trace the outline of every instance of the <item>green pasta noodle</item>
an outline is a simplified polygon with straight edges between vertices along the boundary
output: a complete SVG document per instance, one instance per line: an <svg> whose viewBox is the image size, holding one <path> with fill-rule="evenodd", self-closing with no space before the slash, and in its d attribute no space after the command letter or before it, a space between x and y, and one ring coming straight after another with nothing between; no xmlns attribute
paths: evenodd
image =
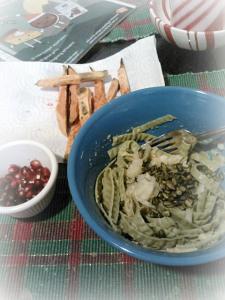
<svg viewBox="0 0 225 300"><path fill-rule="evenodd" d="M221 240L225 234L225 194L215 174L225 162L222 156L214 151L209 153L203 152L193 152L188 162L185 156L180 158L157 149L153 148L148 144L141 146L137 142L143 142L153 139L153 135L144 132L167 122L173 121L175 117L167 115L137 127L130 133L113 137L113 147L107 152L111 161L98 176L96 181L95 192L96 203L106 220L115 231L137 244L154 250L174 252L188 252L210 247Z"/></svg>
<svg viewBox="0 0 225 300"><path fill-rule="evenodd" d="M117 224L119 216L119 211L121 198L119 188L118 182L119 180L118 176L117 172L118 173L116 169L114 169L113 172L114 191L114 196L112 210L112 222L115 224Z"/></svg>
<svg viewBox="0 0 225 300"><path fill-rule="evenodd" d="M103 188L102 190L102 194L103 202L102 200L103 208L104 206L106 212L108 213L109 217L111 217L112 213L113 204L114 200L114 189L115 191L113 177L111 168L109 168L107 167L104 172L103 174L102 183Z"/></svg>
<svg viewBox="0 0 225 300"><path fill-rule="evenodd" d="M130 133L113 137L113 141L112 145L115 146L125 142L125 141L129 141L132 140L138 142L144 141L146 142L151 140L156 137L155 136L147 133L142 133L143 132L139 133Z"/></svg>
<svg viewBox="0 0 225 300"><path fill-rule="evenodd" d="M108 151L108 155L110 159L110 160L114 159L118 154L120 146L117 146L112 148Z"/></svg>
<svg viewBox="0 0 225 300"><path fill-rule="evenodd" d="M174 120L177 119L174 116L170 115L166 115L164 116L159 118L148 122L148 123L145 124L134 128L132 132L132 133L136 134L137 133L141 133L146 131L163 124Z"/></svg>

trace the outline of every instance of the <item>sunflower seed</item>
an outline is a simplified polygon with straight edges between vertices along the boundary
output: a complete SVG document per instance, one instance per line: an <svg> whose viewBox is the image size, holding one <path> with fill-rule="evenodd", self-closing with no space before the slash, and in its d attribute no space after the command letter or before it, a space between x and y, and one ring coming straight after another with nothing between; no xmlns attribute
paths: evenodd
<svg viewBox="0 0 225 300"><path fill-rule="evenodd" d="M187 189L183 186L181 186L180 189L182 192L185 192L186 190Z"/></svg>
<svg viewBox="0 0 225 300"><path fill-rule="evenodd" d="M191 208L193 204L193 200L191 199L186 199L184 203L186 207Z"/></svg>
<svg viewBox="0 0 225 300"><path fill-rule="evenodd" d="M167 181L167 183L166 184L169 189L174 190L175 190L175 188L172 182L171 181Z"/></svg>
<svg viewBox="0 0 225 300"><path fill-rule="evenodd" d="M173 176L172 180L172 184L176 186L177 183L175 178Z"/></svg>
<svg viewBox="0 0 225 300"><path fill-rule="evenodd" d="M180 196L182 195L182 191L181 190L177 190L176 193L179 197Z"/></svg>

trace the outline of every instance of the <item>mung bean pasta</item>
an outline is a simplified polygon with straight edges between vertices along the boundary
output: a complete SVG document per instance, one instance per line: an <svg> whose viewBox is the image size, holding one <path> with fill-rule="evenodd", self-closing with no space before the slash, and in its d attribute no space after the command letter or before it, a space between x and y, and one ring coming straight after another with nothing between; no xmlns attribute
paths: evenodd
<svg viewBox="0 0 225 300"><path fill-rule="evenodd" d="M223 155L215 149L209 153L205 152L192 153L189 159L181 154L168 154L157 148L151 148L148 144L142 146L137 142L145 142L151 140L154 136L145 132L150 129L175 119L172 115L167 115L135 128L129 133L122 135L113 138L113 147L109 152L110 162L99 175L97 179L95 193L96 201L102 213L113 229L138 244L156 250L176 252L187 252L209 247L221 239L225 233L225 193L221 186L223 175L220 169L225 163Z"/></svg>

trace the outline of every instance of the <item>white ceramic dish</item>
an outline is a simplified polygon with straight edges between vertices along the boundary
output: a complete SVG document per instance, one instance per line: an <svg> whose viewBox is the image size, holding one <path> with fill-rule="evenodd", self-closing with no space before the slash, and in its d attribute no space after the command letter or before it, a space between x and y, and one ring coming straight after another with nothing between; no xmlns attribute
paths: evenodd
<svg viewBox="0 0 225 300"><path fill-rule="evenodd" d="M13 142L0 146L0 178L6 175L8 167L12 164L16 164L20 166L29 165L30 161L35 159L40 160L44 167L48 167L51 172L50 177L46 185L41 192L34 197L30 200L24 203L18 205L7 207L0 206L0 214L8 215L19 218L24 218L31 217L38 214L46 208L52 199L55 190L56 180L58 172L58 165L57 160L54 154L45 146L39 143L33 141L25 140L21 140Z"/></svg>
<svg viewBox="0 0 225 300"><path fill-rule="evenodd" d="M174 27L170 25L170 13L169 0L150 0L150 17L152 22L155 26L160 35L164 37L167 41L181 48L198 51L207 49L212 48L217 48L225 45L225 30L217 31L213 31L197 32L184 30Z"/></svg>

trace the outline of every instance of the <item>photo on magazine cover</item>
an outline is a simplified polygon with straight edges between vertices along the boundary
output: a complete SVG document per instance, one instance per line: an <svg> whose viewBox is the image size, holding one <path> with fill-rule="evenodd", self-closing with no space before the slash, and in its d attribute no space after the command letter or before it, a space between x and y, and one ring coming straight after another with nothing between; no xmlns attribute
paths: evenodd
<svg viewBox="0 0 225 300"><path fill-rule="evenodd" d="M6 60L14 59L34 61L47 61L71 63L77 62L83 55L116 25L135 9L135 7L119 1L107 0L69 0L65 1L61 0L0 0L0 57L5 55L8 59Z"/></svg>

